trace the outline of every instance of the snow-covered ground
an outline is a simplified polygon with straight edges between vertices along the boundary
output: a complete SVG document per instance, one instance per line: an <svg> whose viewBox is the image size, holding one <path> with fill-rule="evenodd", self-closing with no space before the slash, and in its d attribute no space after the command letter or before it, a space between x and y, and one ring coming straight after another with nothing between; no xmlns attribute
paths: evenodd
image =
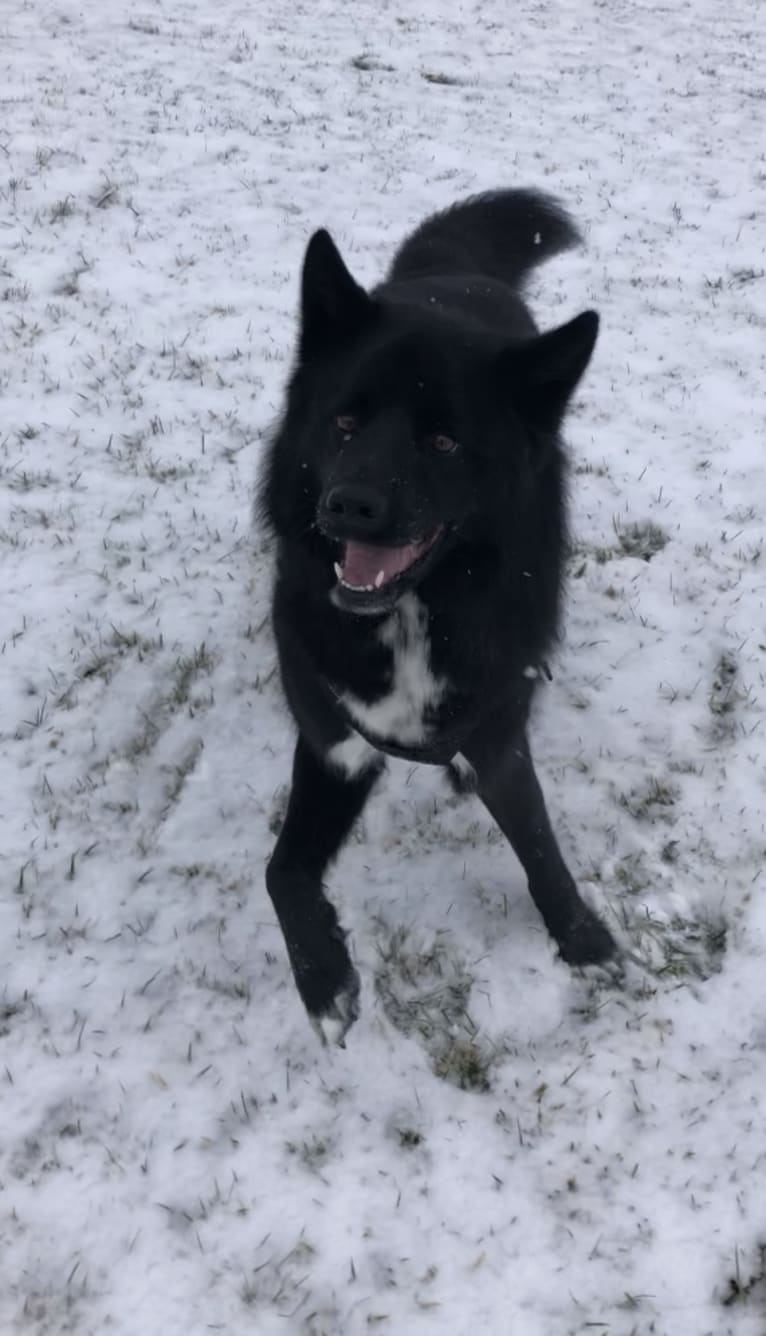
<svg viewBox="0 0 766 1336"><path fill-rule="evenodd" d="M359 1336L362 1332L510 1336L762 1336L766 1327L766 729L765 74L762 0L644 0L424 0L414 9L384 1L5 2L0 9L0 1322L2 1334ZM575 542L566 640L540 701L533 742L555 825L578 880L641 959L624 990L572 975L553 956L512 856L475 800L456 800L438 773L396 764L331 881L363 977L363 1014L343 1051L322 1051L301 1009L262 878L290 774L290 728L275 683L263 538L249 526L253 473L289 367L300 255L313 227L329 224L361 280L375 281L402 235L437 205L497 185L539 185L560 196L584 224L589 247L540 273L531 297L543 325L595 304L603 316L601 341L570 424Z"/></svg>

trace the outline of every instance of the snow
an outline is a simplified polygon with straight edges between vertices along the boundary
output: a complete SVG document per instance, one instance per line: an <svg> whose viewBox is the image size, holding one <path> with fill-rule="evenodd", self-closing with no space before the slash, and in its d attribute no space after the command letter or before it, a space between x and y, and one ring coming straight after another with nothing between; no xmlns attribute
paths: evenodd
<svg viewBox="0 0 766 1336"><path fill-rule="evenodd" d="M763 1102L766 1085L764 735L766 386L762 10L758 3L526 0L401 7L383 3L120 3L26 2L0 12L0 959L0 1331L34 1336L226 1332L289 1336L500 1332L520 1336L762 1336L766 1319ZM572 974L554 957L511 855L474 798L456 798L436 771L394 764L330 882L362 976L362 1015L342 1051L323 1050L301 1010L262 877L289 781L291 730L278 692L268 628L269 558L249 516L254 472L290 363L300 256L313 227L328 225L359 280L375 282L403 235L427 213L472 191L506 184L545 186L569 204L587 232L587 248L542 270L529 295L545 326L596 306L603 333L570 423L574 539L566 639L541 698L532 742L555 825L576 877L637 958L624 988Z"/></svg>

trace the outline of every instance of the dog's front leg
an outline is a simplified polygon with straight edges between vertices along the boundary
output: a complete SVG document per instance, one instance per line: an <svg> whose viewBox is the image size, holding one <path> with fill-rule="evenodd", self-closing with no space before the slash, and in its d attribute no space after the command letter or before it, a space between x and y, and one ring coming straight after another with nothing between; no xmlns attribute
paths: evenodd
<svg viewBox="0 0 766 1336"><path fill-rule="evenodd" d="M491 727L481 730L461 750L476 772L478 793L510 842L527 875L529 890L549 932L557 944L562 958L569 964L577 966L604 963L617 955L617 946L610 932L595 913L585 904L565 863L551 826L533 764L525 732L517 733L511 744L498 742L503 733L494 719Z"/></svg>
<svg viewBox="0 0 766 1336"><path fill-rule="evenodd" d="M296 984L314 1027L324 1044L330 1039L342 1045L346 1033L358 1014L359 979L350 959L336 911L323 892L322 878L328 865L338 853L358 817L380 771L380 765L371 765L350 778L338 768L321 762L302 737L298 738L295 752L291 790L286 816L266 874L267 887L283 932Z"/></svg>

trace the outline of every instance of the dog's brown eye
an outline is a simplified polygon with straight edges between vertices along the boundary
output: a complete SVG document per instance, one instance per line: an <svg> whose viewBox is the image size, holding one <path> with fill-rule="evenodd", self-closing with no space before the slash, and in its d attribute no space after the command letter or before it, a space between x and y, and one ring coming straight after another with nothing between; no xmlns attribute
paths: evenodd
<svg viewBox="0 0 766 1336"><path fill-rule="evenodd" d="M458 443L452 438L444 434L438 433L431 435L428 439L428 444L436 451L443 454L450 454L455 452L458 448Z"/></svg>
<svg viewBox="0 0 766 1336"><path fill-rule="evenodd" d="M333 420L335 428L343 435L351 435L357 430L358 422L355 416L351 414L337 414Z"/></svg>

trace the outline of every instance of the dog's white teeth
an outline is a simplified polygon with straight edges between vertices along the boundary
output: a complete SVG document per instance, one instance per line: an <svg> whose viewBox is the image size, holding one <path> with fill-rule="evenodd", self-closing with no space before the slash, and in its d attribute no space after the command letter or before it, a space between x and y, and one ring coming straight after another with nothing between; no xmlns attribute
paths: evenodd
<svg viewBox="0 0 766 1336"><path fill-rule="evenodd" d="M334 562L334 571L338 580L344 583L342 580L342 567L339 562Z"/></svg>
<svg viewBox="0 0 766 1336"><path fill-rule="evenodd" d="M382 586L385 577L383 569L377 573L374 583L374 587L378 589Z"/></svg>
<svg viewBox="0 0 766 1336"><path fill-rule="evenodd" d="M356 593L363 592L375 592L376 585L371 584L365 585L354 585L343 579L339 576L339 581L342 587Z"/></svg>

